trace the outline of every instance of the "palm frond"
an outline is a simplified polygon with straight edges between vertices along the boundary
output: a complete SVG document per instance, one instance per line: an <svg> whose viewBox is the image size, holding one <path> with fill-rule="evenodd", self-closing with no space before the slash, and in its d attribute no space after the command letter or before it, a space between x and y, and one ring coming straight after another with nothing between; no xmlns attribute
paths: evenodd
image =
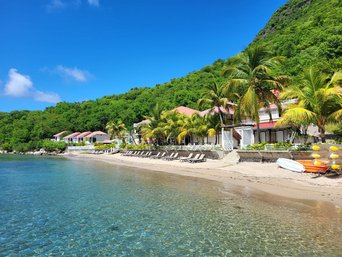
<svg viewBox="0 0 342 257"><path fill-rule="evenodd" d="M313 112L302 107L295 107L290 109L289 109L284 112L282 117L276 122L275 127L294 126L299 126L303 124L307 124L315 123L317 119L317 115Z"/></svg>

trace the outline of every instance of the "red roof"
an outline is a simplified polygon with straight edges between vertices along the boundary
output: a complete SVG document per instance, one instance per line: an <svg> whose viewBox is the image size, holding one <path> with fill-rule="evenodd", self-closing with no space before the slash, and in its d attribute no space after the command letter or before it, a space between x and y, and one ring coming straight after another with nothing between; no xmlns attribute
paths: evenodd
<svg viewBox="0 0 342 257"><path fill-rule="evenodd" d="M88 135L92 133L91 131L86 131L88 132L83 132L77 136L77 139L86 137Z"/></svg>
<svg viewBox="0 0 342 257"><path fill-rule="evenodd" d="M268 122L263 122L259 123L259 128L262 129L270 129L274 128L274 126L276 122L277 121L266 121ZM255 125L254 124L253 129L257 129L257 126Z"/></svg>
<svg viewBox="0 0 342 257"><path fill-rule="evenodd" d="M138 122L140 123L135 123L134 125L135 127L139 127L143 125L151 123L151 121L147 119L145 120Z"/></svg>
<svg viewBox="0 0 342 257"><path fill-rule="evenodd" d="M229 109L229 110L226 109L222 107L220 107L220 110L219 108L215 106L213 109L208 109L200 112L199 114L202 116L203 116L209 113L215 113L215 114L219 113L219 110L224 114L228 114L228 113L232 115L234 114L234 110L230 108Z"/></svg>
<svg viewBox="0 0 342 257"><path fill-rule="evenodd" d="M100 131L96 131L94 132L93 132L87 135L86 137L89 138L87 137L92 137L98 135L108 135L104 132Z"/></svg>
<svg viewBox="0 0 342 257"><path fill-rule="evenodd" d="M54 135L53 136L53 137L57 137L62 135L68 131L63 131L58 133Z"/></svg>
<svg viewBox="0 0 342 257"><path fill-rule="evenodd" d="M62 138L66 139L69 139L76 136L80 134L80 132L75 132L73 133L68 135Z"/></svg>
<svg viewBox="0 0 342 257"><path fill-rule="evenodd" d="M172 110L172 111L176 111L177 112L188 116L192 116L195 113L199 113L199 111L197 110L192 109L187 107L181 106L179 107L178 107Z"/></svg>

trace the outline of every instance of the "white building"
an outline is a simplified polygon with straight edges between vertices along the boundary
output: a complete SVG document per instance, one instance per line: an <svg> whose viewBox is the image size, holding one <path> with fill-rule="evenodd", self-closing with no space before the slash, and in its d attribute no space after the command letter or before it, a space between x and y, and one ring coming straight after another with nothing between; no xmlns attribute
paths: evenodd
<svg viewBox="0 0 342 257"><path fill-rule="evenodd" d="M56 142L62 141L63 137L64 134L68 132L67 131L63 131L58 133L54 135L53 134L53 139L52 140L54 141L58 141Z"/></svg>
<svg viewBox="0 0 342 257"><path fill-rule="evenodd" d="M100 142L100 143L102 142L110 139L109 135L104 132L100 131L96 131L94 132L93 132L89 134L85 137L87 142L91 143Z"/></svg>
<svg viewBox="0 0 342 257"><path fill-rule="evenodd" d="M63 140L67 143L77 143L77 136L82 133L78 132L75 132L73 133L68 135L63 138Z"/></svg>
<svg viewBox="0 0 342 257"><path fill-rule="evenodd" d="M77 143L85 142L86 140L86 136L87 136L93 132L89 131L86 131L88 132L83 132L81 133L76 137Z"/></svg>

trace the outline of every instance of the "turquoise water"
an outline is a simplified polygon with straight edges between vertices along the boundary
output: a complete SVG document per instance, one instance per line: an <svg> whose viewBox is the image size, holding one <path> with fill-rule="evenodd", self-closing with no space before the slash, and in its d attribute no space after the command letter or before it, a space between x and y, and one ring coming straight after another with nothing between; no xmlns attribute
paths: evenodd
<svg viewBox="0 0 342 257"><path fill-rule="evenodd" d="M0 161L0 256L342 256L342 220L340 211L329 204L310 202L290 201L252 192L247 188L237 188L227 184L216 183L196 179L89 162L49 158L2 155Z"/></svg>

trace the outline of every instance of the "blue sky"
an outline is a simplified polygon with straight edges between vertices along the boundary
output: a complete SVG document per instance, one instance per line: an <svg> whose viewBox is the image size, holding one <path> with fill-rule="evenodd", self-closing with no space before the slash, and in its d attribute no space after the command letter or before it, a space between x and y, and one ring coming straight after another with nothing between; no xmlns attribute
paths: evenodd
<svg viewBox="0 0 342 257"><path fill-rule="evenodd" d="M14 0L0 0L0 111L26 110L41 110L60 101L72 102L95 99L107 95L123 93L134 87L153 86L187 74L212 63L218 59L225 59L241 51L249 44L275 11L284 4L286 0L130 0L34 0L30 1Z"/></svg>

